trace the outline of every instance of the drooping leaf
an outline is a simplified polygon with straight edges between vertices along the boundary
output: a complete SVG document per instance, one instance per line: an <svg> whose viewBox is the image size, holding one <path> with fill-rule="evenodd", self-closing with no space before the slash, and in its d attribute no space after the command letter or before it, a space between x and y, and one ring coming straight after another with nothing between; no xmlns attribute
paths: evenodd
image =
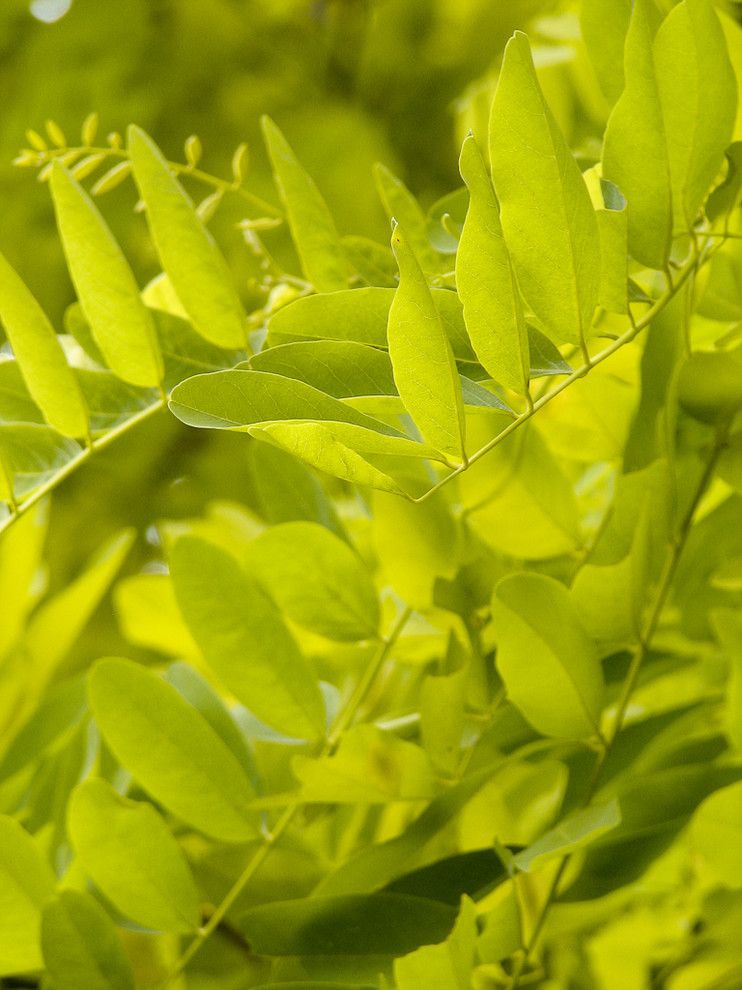
<svg viewBox="0 0 742 990"><path fill-rule="evenodd" d="M67 825L70 839L83 869L109 901L125 916L143 926L157 931L174 932L195 931L200 921L198 893L185 858L165 822L151 804L129 800L121 796L103 779L90 779L78 786L73 793L68 806Z"/></svg>
<svg viewBox="0 0 742 990"><path fill-rule="evenodd" d="M131 125L128 132L128 150L139 192L146 205L149 225L162 264L179 299L197 331L208 340L221 347L236 348L244 347L246 340L246 316L225 261L212 237L198 217L189 198L173 175L157 146L141 129Z"/></svg>
<svg viewBox="0 0 742 990"><path fill-rule="evenodd" d="M88 418L86 407L73 371L68 364L53 327L34 297L4 257L0 254L0 317L29 392L51 426L67 437L81 437L86 434Z"/></svg>
<svg viewBox="0 0 742 990"><path fill-rule="evenodd" d="M41 938L45 966L56 990L79 990L84 987L88 990L134 990L135 985L133 972L113 923L99 904L88 894L69 889L62 891L45 907L42 918Z"/></svg>
<svg viewBox="0 0 742 990"><path fill-rule="evenodd" d="M312 522L293 522L269 528L248 547L247 570L255 574L281 608L292 621L318 634L340 641L354 641L377 637L379 621L379 607L376 593L370 575L358 556L345 542L325 528Z"/></svg>
<svg viewBox="0 0 742 990"><path fill-rule="evenodd" d="M60 232L69 268L82 308L95 340L111 369L126 382L141 386L158 386L162 380L164 367L151 314L142 301L134 276L119 246L102 216L86 192L60 163L56 162L52 168L50 185Z"/></svg>
<svg viewBox="0 0 742 990"><path fill-rule="evenodd" d="M465 458L465 428L462 396L452 351L423 273L399 224L392 235L392 247L400 269L400 282L390 309L387 335L395 382L403 402L425 438L437 449L458 459Z"/></svg>
<svg viewBox="0 0 742 990"><path fill-rule="evenodd" d="M300 164L284 136L273 121L267 117L262 117L261 124L264 138L271 161L274 176L286 210L293 239L306 277L319 293L323 293L346 288L348 281L348 267L340 239L328 207L314 182Z"/></svg>
<svg viewBox="0 0 742 990"><path fill-rule="evenodd" d="M713 5L709 0L683 0L672 9L659 28L654 42L654 59L667 148L674 206L675 223L683 230L691 229L701 205L722 164L724 152L732 138L737 108L737 84L728 53L724 35Z"/></svg>
<svg viewBox="0 0 742 990"><path fill-rule="evenodd" d="M247 806L253 794L249 780L233 755L202 717L169 685L152 673L127 660L110 658L98 662L91 672L89 686L91 708L104 739L118 760L155 799L179 818L213 838L226 842L248 841L256 832Z"/></svg>
<svg viewBox="0 0 742 990"><path fill-rule="evenodd" d="M652 0L636 0L633 7L625 48L625 64L626 86L614 108L607 125L603 153L603 176L619 188L628 201L628 234L631 253L637 260L650 267L660 269L664 267L669 254L673 223L669 158L662 105L653 52L653 44L658 15Z"/></svg>
<svg viewBox="0 0 742 990"><path fill-rule="evenodd" d="M691 827L691 841L693 849L703 858L704 865L715 881L724 886L739 889L742 885L742 781L714 792L703 802L694 815Z"/></svg>
<svg viewBox="0 0 742 990"><path fill-rule="evenodd" d="M258 906L245 912L238 921L239 928L245 935L256 952L270 956L365 955L396 955L410 951L422 944L438 941L447 936L455 921L456 909L438 902L397 894L379 893L363 896L313 897Z"/></svg>
<svg viewBox="0 0 742 990"><path fill-rule="evenodd" d="M583 341L588 338L598 297L600 274L600 249L598 227L587 187L539 87L527 37L518 31L507 46L490 118L489 151L495 190L500 204L502 225L520 288L548 336L558 343Z"/></svg>
<svg viewBox="0 0 742 990"><path fill-rule="evenodd" d="M254 578L245 571L235 558L215 545L194 537L181 537L170 552L171 571L176 595L183 616L208 663L222 681L248 709L263 721L290 736L310 739L322 735L324 728L324 706L316 679L274 605Z"/></svg>
<svg viewBox="0 0 742 990"><path fill-rule="evenodd" d="M40 938L41 910L46 900L53 895L55 878L31 837L16 820L0 814L0 916L3 920L0 926L0 975L4 976L37 971L42 965Z"/></svg>
<svg viewBox="0 0 742 990"><path fill-rule="evenodd" d="M463 304L465 323L475 351L482 365L497 382L522 394L527 393L530 368L527 331L521 299L502 232L498 204L485 164L474 137L470 134L463 143L459 165L462 176L469 190L470 202L456 257L456 287Z"/></svg>
<svg viewBox="0 0 742 990"><path fill-rule="evenodd" d="M536 573L520 573L506 577L497 586L493 602L493 621L497 644L496 664L509 696L535 728L547 735L571 738L584 738L596 734L603 698L603 677L595 646L578 621L566 588L554 579Z"/></svg>

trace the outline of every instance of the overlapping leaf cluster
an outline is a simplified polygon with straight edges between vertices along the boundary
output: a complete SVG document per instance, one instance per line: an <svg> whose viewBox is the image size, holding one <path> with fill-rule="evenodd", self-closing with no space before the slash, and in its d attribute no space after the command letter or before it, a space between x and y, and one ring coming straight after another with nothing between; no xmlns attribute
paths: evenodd
<svg viewBox="0 0 742 990"><path fill-rule="evenodd" d="M376 184L392 223L391 247L340 234L319 191L272 120L262 125L282 208L260 202L246 189L242 150L229 182L198 172L199 143L187 141L185 166L168 162L147 134L131 126L125 147L96 148L90 120L76 149L50 126L51 147L35 133L20 163L42 166L78 300L59 335L17 274L0 258L0 315L10 348L0 367L0 592L3 604L0 786L0 976L29 976L52 988L215 987L576 987L735 987L742 969L734 928L742 911L742 674L742 433L740 156L737 77L742 39L708 0L682 0L663 16L653 0L583 0L581 25L607 121L600 156L578 162L561 131L523 33L505 49L486 133L467 135L460 152L461 187L425 213L397 177L378 166ZM188 427L243 433L253 481L246 505L214 503L205 518L161 522L154 566L116 581L133 536L123 532L60 594L39 599L47 493L102 448L166 407ZM163 272L142 290L85 181L94 176L93 193L132 176ZM250 314L207 223L216 196L240 195L253 214L241 224L266 273L264 309ZM113 583L116 615L135 660L107 656L76 677L64 664L71 645ZM291 232L300 274L283 273L266 246L268 230L283 220ZM198 211L178 177L189 176L216 189Z"/></svg>

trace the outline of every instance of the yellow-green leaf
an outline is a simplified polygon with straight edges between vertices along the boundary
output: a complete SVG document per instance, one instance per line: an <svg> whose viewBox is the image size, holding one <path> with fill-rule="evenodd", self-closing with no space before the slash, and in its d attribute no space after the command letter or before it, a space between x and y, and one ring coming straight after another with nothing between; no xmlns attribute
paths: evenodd
<svg viewBox="0 0 742 990"><path fill-rule="evenodd" d="M67 819L69 837L84 871L112 904L125 916L146 928L168 932L187 932L195 930L200 922L199 897L185 857L162 817L151 804L122 798L104 779L90 779L79 785L70 797Z"/></svg>
<svg viewBox="0 0 742 990"><path fill-rule="evenodd" d="M218 346L237 349L246 345L246 316L232 277L220 251L211 235L197 216L191 201L171 172L159 149L141 129L131 125L128 132L128 148L139 192L146 206L149 225L161 262L181 303L197 331L205 338Z"/></svg>
<svg viewBox="0 0 742 990"><path fill-rule="evenodd" d="M176 689L151 672L128 660L110 658L98 661L91 673L89 683L90 704L101 733L114 755L152 797L185 822L207 835L224 842L243 842L254 836L255 830L248 807L253 791L245 772L229 749L198 712L183 699Z"/></svg>
<svg viewBox="0 0 742 990"><path fill-rule="evenodd" d="M462 176L469 190L470 201L456 256L456 285L462 302L467 330L478 358L491 377L501 384L522 394L527 393L530 368L528 338L522 303L502 231L497 200L483 158L472 134L463 143L459 165Z"/></svg>
<svg viewBox="0 0 742 990"><path fill-rule="evenodd" d="M91 895L71 889L63 890L45 907L42 918L42 945L45 966L56 990L120 990L134 990L135 986L133 972L113 923L103 909Z"/></svg>
<svg viewBox="0 0 742 990"><path fill-rule="evenodd" d="M32 838L15 819L0 815L0 932L0 976L32 972L42 967L40 940L41 909L45 901L53 894L55 879L51 869L43 859Z"/></svg>
<svg viewBox="0 0 742 990"><path fill-rule="evenodd" d="M400 282L390 309L387 334L395 381L402 401L426 440L435 448L456 458L465 459L465 429L463 403L458 375L452 351L423 272L401 228L398 224L392 236L392 247L400 269Z"/></svg>
<svg viewBox="0 0 742 990"><path fill-rule="evenodd" d="M142 301L134 275L110 229L86 192L61 164L56 162L52 168L50 186L60 233L71 276L84 314L90 326L94 338L111 370L125 381L138 386L157 386L163 378L163 362L152 316Z"/></svg>
<svg viewBox="0 0 742 990"><path fill-rule="evenodd" d="M67 437L82 437L88 432L88 416L83 397L73 371L68 364L54 329L35 298L4 257L0 254L0 318L29 391L51 426Z"/></svg>
<svg viewBox="0 0 742 990"><path fill-rule="evenodd" d="M300 164L281 131L269 117L263 117L261 123L276 182L287 212L290 229L305 276L320 293L347 288L349 270L338 233L326 203L314 182Z"/></svg>
<svg viewBox="0 0 742 990"><path fill-rule="evenodd" d="M501 222L520 288L547 335L558 343L584 341L589 335L598 295L600 276L600 246L597 222L586 184L540 89L527 37L518 31L507 45L490 118L489 149L494 186L501 208Z"/></svg>

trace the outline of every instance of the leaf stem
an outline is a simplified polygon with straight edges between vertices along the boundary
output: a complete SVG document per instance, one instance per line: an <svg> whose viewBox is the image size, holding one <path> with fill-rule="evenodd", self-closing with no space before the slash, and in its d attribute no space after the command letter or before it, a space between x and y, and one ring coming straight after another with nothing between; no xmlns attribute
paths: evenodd
<svg viewBox="0 0 742 990"><path fill-rule="evenodd" d="M249 860L243 871L206 923L199 931L180 958L163 985L164 990L172 984L224 919L228 912L267 857L271 849L285 832L304 803L299 795L281 814L271 831L264 834L262 843ZM364 673L329 733L319 755L320 759L331 755L336 749L343 735L351 725L411 615L412 611L408 606L400 615L387 638L382 640L376 654Z"/></svg>

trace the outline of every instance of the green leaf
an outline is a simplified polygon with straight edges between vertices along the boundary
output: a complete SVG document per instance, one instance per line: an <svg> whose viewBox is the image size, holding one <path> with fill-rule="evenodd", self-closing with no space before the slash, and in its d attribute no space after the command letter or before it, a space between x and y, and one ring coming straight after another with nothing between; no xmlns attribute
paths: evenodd
<svg viewBox="0 0 742 990"><path fill-rule="evenodd" d="M462 396L453 354L425 278L412 250L406 241L401 226L396 226L392 238L392 247L400 269L400 282L390 309L387 336L395 380L402 401L424 436L435 448L456 458L465 459L465 428Z"/></svg>
<svg viewBox="0 0 742 990"><path fill-rule="evenodd" d="M497 642L496 663L509 697L538 731L559 738L587 738L598 733L604 687L602 673L596 649L579 622L566 589L554 579L536 573L518 573L504 578L497 586L493 602L493 621Z"/></svg>
<svg viewBox="0 0 742 990"><path fill-rule="evenodd" d="M387 328L390 308L395 296L395 289L376 287L368 287L299 297L269 317L269 337L314 338L358 342L381 348L387 348ZM466 332L461 303L456 293L446 289L432 288L431 295L456 359L474 360L475 356Z"/></svg>
<svg viewBox="0 0 742 990"><path fill-rule="evenodd" d="M109 658L97 663L91 672L89 686L90 704L103 737L117 759L157 801L188 824L216 839L226 842L242 842L252 838L256 832L248 807L253 794L249 781L234 756L202 717L169 684L129 660Z"/></svg>
<svg viewBox="0 0 742 990"><path fill-rule="evenodd" d="M340 641L356 641L377 637L380 617L377 595L368 571L356 553L345 542L325 528L314 523L297 521L269 528L250 544L247 557L247 569L256 576L279 606L293 622L325 637Z"/></svg>
<svg viewBox="0 0 742 990"><path fill-rule="evenodd" d="M742 407L742 346L731 351L723 352L697 352L688 357L680 367L677 388L681 406L693 417L706 423L713 424L730 420Z"/></svg>
<svg viewBox="0 0 742 990"><path fill-rule="evenodd" d="M188 864L165 822L152 805L122 798L105 780L91 779L75 788L68 805L67 826L70 839L83 869L109 901L125 916L146 928L167 932L193 932L200 923L199 898Z"/></svg>
<svg viewBox="0 0 742 990"><path fill-rule="evenodd" d="M333 504L316 477L295 458L267 443L249 445L248 457L252 484L261 515L269 522L274 524L296 520L304 520L316 522L339 534L343 532Z"/></svg>
<svg viewBox="0 0 742 990"><path fill-rule="evenodd" d="M318 470L356 485L402 494L403 490L394 478L377 468L364 455L398 456L402 455L441 458L425 446L407 442L408 446L400 449L400 441L394 438L385 437L349 424L289 421L265 424L249 429L254 438L264 440L297 457Z"/></svg>
<svg viewBox="0 0 742 990"><path fill-rule="evenodd" d="M447 936L455 921L456 911L449 906L420 898L385 893L364 896L312 897L266 904L250 909L239 918L238 925L255 952L269 956L366 955L395 955L411 951L422 944L441 940Z"/></svg>
<svg viewBox="0 0 742 990"><path fill-rule="evenodd" d="M730 672L727 690L725 721L727 734L736 751L742 751L742 621L737 611L726 609L715 609L712 615L712 625L716 636L729 659Z"/></svg>
<svg viewBox="0 0 742 990"><path fill-rule="evenodd" d="M555 827L547 832L525 850L514 856L514 864L520 870L528 872L539 868L554 858L566 856L588 845L599 837L617 827L621 821L621 814L619 802L614 799L605 804L596 804L567 816Z"/></svg>
<svg viewBox="0 0 742 990"><path fill-rule="evenodd" d="M230 749L247 773L252 781L255 777L255 769L253 760L245 737L237 726L226 705L216 690L203 675L185 662L177 662L170 665L166 672L166 680L174 686L179 692L203 717Z"/></svg>
<svg viewBox="0 0 742 990"><path fill-rule="evenodd" d="M461 557L461 534L449 506L442 493L416 504L393 494L374 494L371 534L383 576L402 597L406 601L417 608L428 608L432 603L435 582L439 577L453 579Z"/></svg>
<svg viewBox="0 0 742 990"><path fill-rule="evenodd" d="M159 386L163 376L163 363L152 317L140 298L139 289L130 267L104 219L86 192L59 162L55 162L51 174L50 185L61 237L73 283L94 338L109 366L124 381L140 386Z"/></svg>
<svg viewBox="0 0 742 990"><path fill-rule="evenodd" d="M369 286L381 286L395 288L397 283L397 272L393 257L386 246L362 236L352 235L345 235L341 240L345 255L352 266Z"/></svg>
<svg viewBox="0 0 742 990"><path fill-rule="evenodd" d="M377 348L351 341L317 340L295 342L272 347L250 358L250 367L257 370L300 380L325 393L339 399L357 396L394 395L396 391L391 364L387 353Z"/></svg>
<svg viewBox="0 0 742 990"><path fill-rule="evenodd" d="M709 196L706 206L706 213L709 220L713 222L733 211L739 203L742 192L742 141L735 141L726 149L727 171L723 181L714 190Z"/></svg>
<svg viewBox="0 0 742 990"><path fill-rule="evenodd" d="M73 371L67 363L63 350L52 325L34 297L4 257L0 254L0 318L28 389L50 426L69 437L81 437L87 434L88 416L84 401Z"/></svg>
<svg viewBox="0 0 742 990"><path fill-rule="evenodd" d="M42 414L38 407L31 397L25 384L17 361L8 359L0 360L0 421L43 423L44 419Z"/></svg>
<svg viewBox="0 0 742 990"><path fill-rule="evenodd" d="M234 370L196 376L184 382L173 391L170 407L176 416L188 425L205 428L248 430L258 425L283 421L321 421L334 428L350 425L370 434L378 434L396 443L387 444L390 450L396 446L400 454L417 446L399 431L302 382L267 372ZM373 443L375 438L369 437L368 442Z"/></svg>
<svg viewBox="0 0 742 990"><path fill-rule="evenodd" d="M377 163L374 167L374 178L378 192L388 217L402 226L408 239L412 251L418 260L423 271L427 273L438 272L442 266L428 236L428 223L425 215L415 198L400 179L396 176L383 164Z"/></svg>
<svg viewBox="0 0 742 990"><path fill-rule="evenodd" d="M478 930L475 905L469 898L464 897L456 924L446 940L441 944L424 946L394 961L394 976L397 990L417 990L422 986L435 990L470 990L472 969L474 965Z"/></svg>
<svg viewBox="0 0 742 990"><path fill-rule="evenodd" d="M51 480L68 465L80 457L83 451L79 444L47 426L39 424L21 423L11 425L0 423L0 456L12 481L15 498L20 501Z"/></svg>
<svg viewBox="0 0 742 990"><path fill-rule="evenodd" d="M501 226L497 200L483 159L472 134L463 143L459 165L462 176L469 190L470 202L456 257L456 284L463 306L466 326L475 351L482 365L495 380L521 394L526 394L528 389L529 365L528 337L521 300Z"/></svg>
<svg viewBox="0 0 742 990"><path fill-rule="evenodd" d="M155 650L170 656L191 658L198 655L198 649L181 616L170 577L163 574L138 574L117 583L114 596L115 609L122 634L132 644Z"/></svg>
<svg viewBox="0 0 742 990"><path fill-rule="evenodd" d="M46 968L56 990L130 990L134 990L134 976L114 925L100 906L90 895L73 890L64 890L45 907L42 918L42 947Z"/></svg>
<svg viewBox="0 0 742 990"><path fill-rule="evenodd" d="M182 536L172 547L170 555L171 572L178 603L184 618L209 665L228 689L254 714L268 725L292 737L311 739L323 735L325 722L324 705L317 681L273 603L258 584L230 554L199 538Z"/></svg>
<svg viewBox="0 0 742 990"><path fill-rule="evenodd" d="M501 221L520 288L547 335L558 343L578 343L588 338L598 297L600 274L600 248L597 222L585 182L540 90L527 37L518 31L507 45L490 118L489 151L495 189L501 208Z"/></svg>
<svg viewBox="0 0 742 990"><path fill-rule="evenodd" d="M493 849L487 848L454 854L404 874L393 881L384 888L388 892L407 894L439 901L456 906L460 903L462 896L467 895L477 900L487 892L507 879L508 875L499 856Z"/></svg>
<svg viewBox="0 0 742 990"><path fill-rule="evenodd" d="M0 976L32 972L42 967L40 940L41 909L46 900L53 895L55 878L30 835L12 818L0 814L0 916L3 920L0 930Z"/></svg>
<svg viewBox="0 0 742 990"><path fill-rule="evenodd" d="M301 783L301 799L307 802L336 803L384 804L391 801L413 801L431 799L436 790L434 774L422 748L371 725L359 725L349 730L343 737L336 754L315 759L302 756L294 757L292 770Z"/></svg>
<svg viewBox="0 0 742 990"><path fill-rule="evenodd" d="M314 182L300 164L281 131L269 117L265 116L261 120L263 135L270 158L275 180L287 213L290 229L305 276L319 293L347 288L349 271L340 239L328 207Z"/></svg>
<svg viewBox="0 0 742 990"><path fill-rule="evenodd" d="M603 93L610 103L614 104L624 89L624 47L631 14L632 0L583 0L580 9L580 24L588 54Z"/></svg>
<svg viewBox="0 0 742 990"><path fill-rule="evenodd" d="M628 234L631 253L640 263L662 270L669 255L673 221L672 212L670 169L663 111L653 53L653 43L658 15L652 0L635 0L626 41L625 56L626 87L614 108L607 124L603 153L603 176L619 188L628 201Z"/></svg>
<svg viewBox="0 0 742 990"><path fill-rule="evenodd" d="M721 168L724 152L732 138L737 108L737 84L720 22L711 0L682 0L670 12L657 31L654 46L654 58L667 147L676 222L682 230L690 229L713 181Z"/></svg>
<svg viewBox="0 0 742 990"><path fill-rule="evenodd" d="M707 798L696 811L691 827L691 844L695 852L703 858L705 869L715 881L723 886L738 889L742 887L742 781L718 790Z"/></svg>
<svg viewBox="0 0 742 990"><path fill-rule="evenodd" d="M32 666L32 683L36 691L42 690L53 677L60 664L82 632L120 570L132 546L135 535L134 530L124 530L117 534L99 549L82 572L56 595L47 601L35 612L27 629L25 644Z"/></svg>
<svg viewBox="0 0 742 990"><path fill-rule="evenodd" d="M128 132L128 150L139 192L146 205L149 225L162 265L194 327L204 338L221 347L240 348L246 344L246 316L227 266L214 240L197 216L192 203L170 170L160 151L151 139L139 128L131 126Z"/></svg>

